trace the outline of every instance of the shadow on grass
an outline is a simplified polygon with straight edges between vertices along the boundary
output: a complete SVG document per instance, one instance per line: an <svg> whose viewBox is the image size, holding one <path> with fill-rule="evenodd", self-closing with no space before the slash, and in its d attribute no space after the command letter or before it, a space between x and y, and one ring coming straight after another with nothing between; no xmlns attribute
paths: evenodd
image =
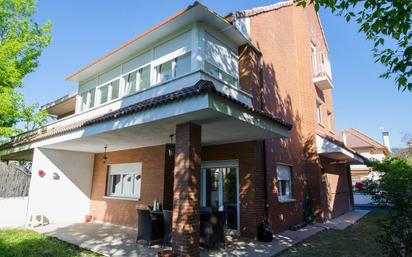
<svg viewBox="0 0 412 257"><path fill-rule="evenodd" d="M96 257L101 255L97 254L68 243L61 241L57 239L45 236L32 231L15 229L11 230L0 230L0 257L53 257L57 256L62 257L73 257L77 256L88 257Z"/></svg>
<svg viewBox="0 0 412 257"><path fill-rule="evenodd" d="M375 239L380 233L379 221L387 217L387 212L383 211L373 211L345 230L341 231L335 230L329 230L323 231L307 240L290 248L285 252L279 255L281 257L293 257L297 256L318 257L337 257L346 256L367 257L371 256L378 257L384 256L378 244Z"/></svg>

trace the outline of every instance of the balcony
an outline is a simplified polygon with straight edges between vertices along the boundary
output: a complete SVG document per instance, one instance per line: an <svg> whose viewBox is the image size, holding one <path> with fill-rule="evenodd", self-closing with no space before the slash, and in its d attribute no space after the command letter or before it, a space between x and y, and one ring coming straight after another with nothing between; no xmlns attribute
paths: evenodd
<svg viewBox="0 0 412 257"><path fill-rule="evenodd" d="M326 53L317 53L312 55L312 62L313 80L314 84L321 90L332 89L333 87L332 78L331 65Z"/></svg>

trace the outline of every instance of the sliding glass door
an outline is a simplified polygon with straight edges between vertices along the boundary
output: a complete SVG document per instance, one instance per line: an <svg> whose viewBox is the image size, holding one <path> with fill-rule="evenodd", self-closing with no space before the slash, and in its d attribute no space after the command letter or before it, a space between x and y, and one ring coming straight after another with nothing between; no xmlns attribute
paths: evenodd
<svg viewBox="0 0 412 257"><path fill-rule="evenodd" d="M239 182L238 167L237 162L217 162L215 163L209 163L202 165L201 184L201 206L211 208L212 211L224 211L226 218L226 228L232 230L239 230Z"/></svg>

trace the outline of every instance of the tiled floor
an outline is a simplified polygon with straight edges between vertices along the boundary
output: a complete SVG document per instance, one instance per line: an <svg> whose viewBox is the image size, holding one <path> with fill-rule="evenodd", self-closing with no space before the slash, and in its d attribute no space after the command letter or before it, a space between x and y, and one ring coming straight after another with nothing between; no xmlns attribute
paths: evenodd
<svg viewBox="0 0 412 257"><path fill-rule="evenodd" d="M43 227L38 227L34 229L35 231L59 238L59 239L102 254L106 256L129 256L133 257L150 256L156 256L157 252L164 248L161 246L150 246L139 244L135 245L136 230L128 227L97 223L77 223L75 224L53 224ZM216 250L201 250L201 256L243 256L247 257L252 256L273 256L283 251L289 247L302 241L325 229L344 229L366 215L368 211L355 210L347 213L335 219L323 224L309 225L297 231L285 231L274 236L274 240L269 243L264 243L245 238L238 237L230 235L226 236L226 247Z"/></svg>

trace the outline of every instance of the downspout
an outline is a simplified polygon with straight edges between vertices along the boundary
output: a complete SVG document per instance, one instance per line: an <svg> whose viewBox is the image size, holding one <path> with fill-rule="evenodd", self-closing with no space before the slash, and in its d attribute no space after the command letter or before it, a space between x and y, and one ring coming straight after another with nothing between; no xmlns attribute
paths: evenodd
<svg viewBox="0 0 412 257"><path fill-rule="evenodd" d="M264 203L265 207L264 212L264 222L268 224L269 224L269 210L268 197L267 170L266 149L266 140L263 140L263 152L262 150L263 158L263 167L264 177L263 175L264 183ZM264 93L263 72L263 63L262 54L259 52L255 52L258 54L259 62L259 106L260 110L264 111L265 110L264 99Z"/></svg>

